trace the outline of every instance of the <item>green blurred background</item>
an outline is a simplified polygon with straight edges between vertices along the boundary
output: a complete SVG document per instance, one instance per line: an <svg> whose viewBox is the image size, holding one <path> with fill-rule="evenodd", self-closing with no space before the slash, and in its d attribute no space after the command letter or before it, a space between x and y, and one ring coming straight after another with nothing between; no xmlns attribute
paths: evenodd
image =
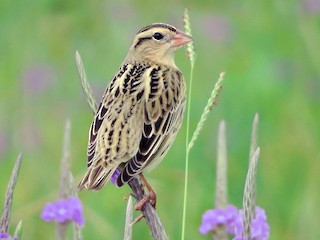
<svg viewBox="0 0 320 240"><path fill-rule="evenodd" d="M320 4L320 0L264 1L173 1L165 0L160 3L153 1L81 1L27 0L18 2L2 0L0 6L0 203L4 201L4 193L15 160L20 150L25 154L15 193L11 225L13 229L19 220L23 219L23 239L54 239L54 223L44 223L39 217L44 203L56 199L59 182L59 172L65 119L70 119L72 124L72 170L78 182L85 172L87 137L92 114L87 105L79 81L74 61L75 50L79 51L83 59L90 82L98 99L109 81L124 59L135 33L142 27L153 22L166 22L183 29L182 19L184 8L189 7L192 28L197 55L193 86L191 129L194 129L220 72L226 71L224 86L218 105L214 108L199 138L191 152L186 239L211 239L211 236L201 236L198 231L202 213L213 206L215 185L216 138L219 121L226 120L227 128L229 169L228 170L229 202L241 207L244 182L248 164L250 133L254 113L259 112L259 142L261 154L258 172L258 190L257 203L266 209L271 229L271 239L320 239L320 193L319 189L320 155L319 147L320 141ZM180 239L183 193L186 125L185 121L172 149L159 167L147 176L158 193L157 211L171 239ZM79 196L83 200L86 222L83 232L85 239L122 239L126 204L123 198L130 191L128 186L118 189L110 184L100 192L82 191ZM190 65L184 51L177 52L176 63L189 81ZM134 239L151 239L146 225L142 222L134 226Z"/></svg>

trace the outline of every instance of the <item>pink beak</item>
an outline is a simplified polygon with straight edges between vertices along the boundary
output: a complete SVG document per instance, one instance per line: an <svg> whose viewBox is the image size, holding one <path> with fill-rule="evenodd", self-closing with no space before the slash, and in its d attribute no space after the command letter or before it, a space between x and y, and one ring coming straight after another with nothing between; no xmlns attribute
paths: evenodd
<svg viewBox="0 0 320 240"><path fill-rule="evenodd" d="M177 29L176 34L171 40L171 42L172 46L177 47L184 45L192 41L193 40L192 37L191 37L183 32L179 30L178 31Z"/></svg>

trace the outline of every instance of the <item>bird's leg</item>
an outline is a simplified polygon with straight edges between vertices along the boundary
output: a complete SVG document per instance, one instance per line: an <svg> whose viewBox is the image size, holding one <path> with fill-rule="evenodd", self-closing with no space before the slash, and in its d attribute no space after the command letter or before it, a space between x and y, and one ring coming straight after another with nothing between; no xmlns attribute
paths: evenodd
<svg viewBox="0 0 320 240"><path fill-rule="evenodd" d="M136 204L135 209L137 210L141 210L144 205L148 202L150 202L155 209L156 207L156 194L154 190L147 180L146 179L142 173L138 175L140 176L140 178L147 189L148 191L147 195L145 196Z"/></svg>
<svg viewBox="0 0 320 240"><path fill-rule="evenodd" d="M143 193L142 198L136 205L135 208L135 210L142 211L142 209L147 202L150 202L153 207L155 208L156 204L156 194L152 187L151 186L142 174L139 174L142 183L141 185L141 189ZM144 217L144 215L142 214L139 216L131 223L132 225L136 223L141 221ZM132 196L137 199L139 197L132 193L131 194ZM145 195L145 187L148 191L147 195ZM130 181L129 184L130 186Z"/></svg>

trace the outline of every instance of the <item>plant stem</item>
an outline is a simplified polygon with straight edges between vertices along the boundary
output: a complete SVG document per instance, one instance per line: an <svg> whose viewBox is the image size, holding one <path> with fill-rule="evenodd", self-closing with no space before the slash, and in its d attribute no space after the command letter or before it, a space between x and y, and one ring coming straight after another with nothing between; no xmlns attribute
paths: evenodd
<svg viewBox="0 0 320 240"><path fill-rule="evenodd" d="M183 207L182 226L182 230L181 239L184 240L185 238L185 234L186 216L187 199L188 179L189 159L189 157L190 148L188 147L189 145L189 137L190 119L191 99L192 93L191 95L192 85L193 74L194 64L192 63L191 62L190 79L188 94L188 97L187 116L187 120L186 139L186 153L185 170L184 189Z"/></svg>
<svg viewBox="0 0 320 240"><path fill-rule="evenodd" d="M68 119L65 124L64 137L62 154L60 170L60 184L58 198L61 199L65 199L70 195L69 186L70 172L69 174L70 166L70 143L71 127L71 123L69 119ZM58 240L62 240L66 239L68 224L69 223L63 223L57 222L56 225L56 239Z"/></svg>
<svg viewBox="0 0 320 240"><path fill-rule="evenodd" d="M154 208L151 204L150 202L146 202L142 208L141 211L151 232L152 237L156 240L167 240L169 239L156 212ZM138 178L134 178L127 184L129 184L137 201L138 202L143 199L144 196L146 195L143 186L140 182Z"/></svg>

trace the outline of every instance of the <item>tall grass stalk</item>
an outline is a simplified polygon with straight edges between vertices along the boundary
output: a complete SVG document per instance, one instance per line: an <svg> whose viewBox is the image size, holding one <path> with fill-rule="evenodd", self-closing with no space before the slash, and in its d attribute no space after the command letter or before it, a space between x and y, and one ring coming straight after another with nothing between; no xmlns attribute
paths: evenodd
<svg viewBox="0 0 320 240"><path fill-rule="evenodd" d="M58 199L66 199L71 196L77 197L77 191L75 185L74 179L72 173L70 172L71 160L70 151L71 147L71 122L68 118L65 124L63 145L61 161L60 166L60 184L59 188ZM69 222L56 222L56 239L60 240L67 239L67 231ZM82 236L81 231L79 225L75 222L73 222L73 240L81 240Z"/></svg>
<svg viewBox="0 0 320 240"><path fill-rule="evenodd" d="M207 103L195 130L190 141L189 142L190 128L190 116L191 112L192 90L192 86L194 69L195 59L194 43L190 42L187 47L187 54L190 60L190 77L188 91L187 118L186 141L186 149L185 172L184 186L183 209L182 220L181 239L184 240L185 238L186 220L188 187L189 158L189 154L191 149L200 133L201 130L213 105L216 103L219 92L220 92L224 76L224 72L220 73L220 76L215 86ZM190 36L192 36L191 31L191 26L188 13L188 9L185 9L184 16L184 22L185 32Z"/></svg>
<svg viewBox="0 0 320 240"><path fill-rule="evenodd" d="M69 170L69 195L76 197L78 197L78 191L76 187L75 181L72 173ZM80 227L77 223L73 222L73 239L76 240L82 240L83 238Z"/></svg>
<svg viewBox="0 0 320 240"><path fill-rule="evenodd" d="M71 124L69 119L68 119L65 124L64 135L63 147L62 152L62 156L60 166L60 183L58 197L60 199L66 199L69 195L69 180L70 158L70 140ZM60 223L62 222L56 222L56 237L58 240L62 240L66 238L67 233L68 223L66 222Z"/></svg>
<svg viewBox="0 0 320 240"><path fill-rule="evenodd" d="M70 171L69 173L71 163L70 152L70 146L71 124L70 119L67 119L66 124L65 122L64 137L63 143L62 156L60 166L60 183L58 197L59 199L63 199L67 198L70 194L69 193Z"/></svg>
<svg viewBox="0 0 320 240"><path fill-rule="evenodd" d="M217 152L216 176L215 202L214 207L216 209L225 209L228 203L227 194L227 154L226 131L226 126L225 121L221 121L219 127L218 135ZM218 240L224 240L228 239L228 234L227 230L225 226L219 226L213 233L213 239Z"/></svg>
<svg viewBox="0 0 320 240"><path fill-rule="evenodd" d="M183 209L182 222L181 239L184 240L185 238L186 213L187 201L188 178L189 158L189 147L188 149L189 141L189 136L190 116L191 102L193 75L195 59L195 55L193 42L190 42L187 47L187 54L189 57L191 66L190 73L190 78L188 91L188 95L187 118L186 140L186 150L185 171L184 188ZM191 27L189 18L188 9L185 9L184 16L184 25L186 33L190 36L192 36L191 31Z"/></svg>
<svg viewBox="0 0 320 240"><path fill-rule="evenodd" d="M252 159L254 159L253 156L255 152L258 147L258 140L257 142L258 136L258 131L259 115L260 114L256 113L253 120L251 136L250 146L249 159L249 164L250 164ZM256 197L257 185L255 180L252 184L253 184L252 189L253 192L252 197L252 202L255 207L256 203Z"/></svg>
<svg viewBox="0 0 320 240"><path fill-rule="evenodd" d="M221 209L226 208L228 203L227 190L227 154L226 133L226 126L225 121L221 121L219 127L218 137L217 150L217 168L216 173L217 171L216 180L215 201L215 208L219 208Z"/></svg>

